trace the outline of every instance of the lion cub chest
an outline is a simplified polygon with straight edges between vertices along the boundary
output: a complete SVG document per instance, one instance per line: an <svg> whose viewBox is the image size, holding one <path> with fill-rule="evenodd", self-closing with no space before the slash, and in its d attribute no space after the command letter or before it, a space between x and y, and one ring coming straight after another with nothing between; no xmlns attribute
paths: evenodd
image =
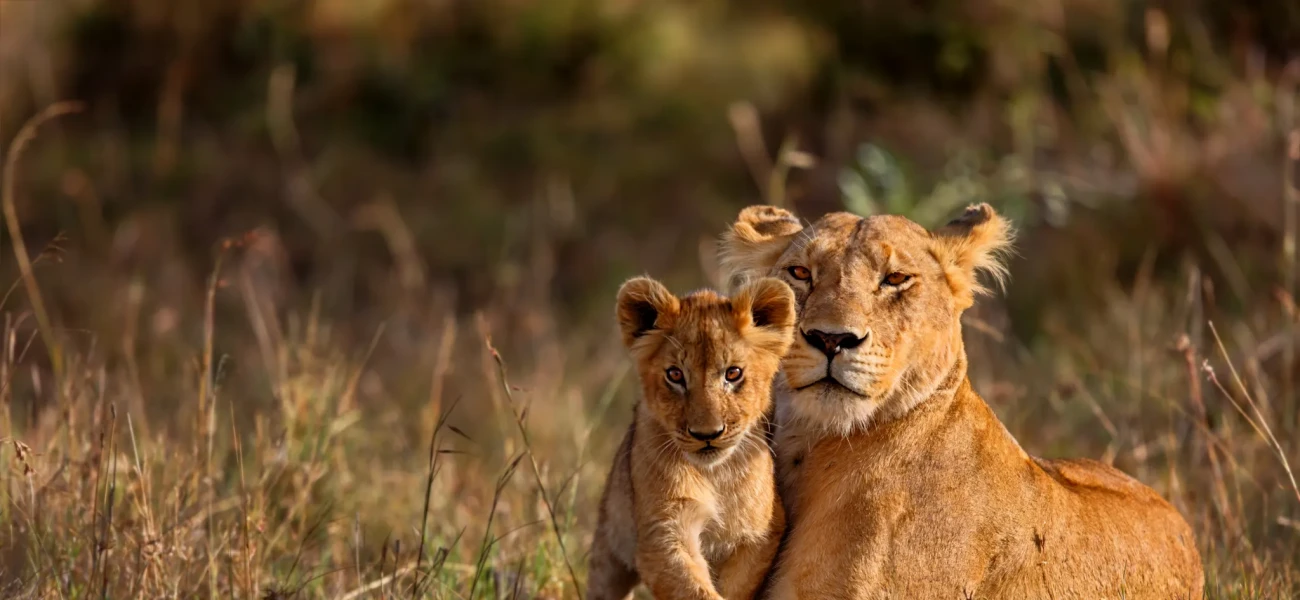
<svg viewBox="0 0 1300 600"><path fill-rule="evenodd" d="M721 466L706 474L696 489L700 512L693 517L698 519L700 552L710 564L716 565L731 555L737 546L756 542L765 538L770 533L774 504L778 501L774 476L774 464L769 453L756 451L749 456L739 456L732 459L738 464Z"/></svg>

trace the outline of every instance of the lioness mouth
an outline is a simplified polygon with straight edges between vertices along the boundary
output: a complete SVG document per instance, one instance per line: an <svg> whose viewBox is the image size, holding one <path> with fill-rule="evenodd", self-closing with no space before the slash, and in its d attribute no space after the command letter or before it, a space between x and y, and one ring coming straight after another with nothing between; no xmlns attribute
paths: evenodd
<svg viewBox="0 0 1300 600"><path fill-rule="evenodd" d="M830 375L827 375L822 378L806 385L794 388L795 391L801 391L822 384L827 384L836 385L841 387L845 387Z"/></svg>
<svg viewBox="0 0 1300 600"><path fill-rule="evenodd" d="M826 372L822 378L806 385L794 388L794 391L801 391L824 383L831 384L848 389L848 388L836 380L832 374L831 369L832 366L829 360L826 365Z"/></svg>
<svg viewBox="0 0 1300 600"><path fill-rule="evenodd" d="M823 384L837 387L855 395L861 396L862 394L838 381L832 376L828 375L807 385L794 388L794 391L801 391L815 387Z"/></svg>

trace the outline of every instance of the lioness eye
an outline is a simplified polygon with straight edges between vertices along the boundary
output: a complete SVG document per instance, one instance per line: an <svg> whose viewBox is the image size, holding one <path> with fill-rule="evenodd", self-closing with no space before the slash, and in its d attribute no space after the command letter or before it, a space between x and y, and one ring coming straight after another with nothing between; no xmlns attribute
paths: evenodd
<svg viewBox="0 0 1300 600"><path fill-rule="evenodd" d="M725 377L728 382L734 383L740 380L743 375L743 369L733 366L727 369L725 373Z"/></svg>
<svg viewBox="0 0 1300 600"><path fill-rule="evenodd" d="M677 384L681 384L684 380L684 374L678 367L671 367L666 370L666 377L668 381Z"/></svg>
<svg viewBox="0 0 1300 600"><path fill-rule="evenodd" d="M811 277L811 273L808 268L801 266L794 266L787 269L791 276L800 281L808 281Z"/></svg>
<svg viewBox="0 0 1300 600"><path fill-rule="evenodd" d="M883 284L891 286L900 286L910 280L912 276L901 272L894 272L887 275L884 279Z"/></svg>

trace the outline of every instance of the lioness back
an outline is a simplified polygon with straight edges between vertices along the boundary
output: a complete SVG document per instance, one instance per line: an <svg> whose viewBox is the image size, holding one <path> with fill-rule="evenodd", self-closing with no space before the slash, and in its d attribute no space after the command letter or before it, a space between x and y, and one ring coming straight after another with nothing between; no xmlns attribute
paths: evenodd
<svg viewBox="0 0 1300 600"><path fill-rule="evenodd" d="M789 345L794 323L793 293L783 282L761 279L728 298L703 290L678 299L653 279L639 278L627 282L619 292L617 314L624 341L635 361L642 394L607 477L591 553L588 597L595 600L625 598L641 580L660 598L751 599L767 575L784 527L784 518L776 492L773 458L766 439L772 380Z"/></svg>
<svg viewBox="0 0 1300 600"><path fill-rule="evenodd" d="M1083 546L1091 548L1090 556L1107 558L1094 565L1099 591L1110 591L1104 583L1118 579L1127 579L1119 593L1129 590L1143 590L1150 597L1181 598L1199 598L1203 591L1199 575L1201 565L1192 530L1176 509L1151 488L1113 467L1091 459L1048 459L1034 458L1034 462L1058 485L1043 488L1057 490L1062 498L1057 505L1070 508L1067 513L1074 522L1058 528L1060 535L1074 538L1062 540L1061 548L1047 548L1045 541L1040 540L1041 553L1049 558L1044 570L1050 578L1054 570L1063 575L1069 548ZM1139 570L1132 565L1143 565Z"/></svg>

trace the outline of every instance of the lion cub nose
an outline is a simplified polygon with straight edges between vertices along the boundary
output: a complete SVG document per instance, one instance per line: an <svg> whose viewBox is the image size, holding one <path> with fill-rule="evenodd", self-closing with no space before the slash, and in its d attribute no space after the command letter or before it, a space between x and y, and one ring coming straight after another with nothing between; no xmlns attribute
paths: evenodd
<svg viewBox="0 0 1300 600"><path fill-rule="evenodd" d="M802 333L805 340L813 347L819 350L828 357L833 357L842 350L859 346L865 340L851 333L830 333L818 330L813 330Z"/></svg>
<svg viewBox="0 0 1300 600"><path fill-rule="evenodd" d="M693 438L700 441L710 441L718 439L725 432L725 425L720 425L715 431L697 431L693 429L688 429L688 433Z"/></svg>

